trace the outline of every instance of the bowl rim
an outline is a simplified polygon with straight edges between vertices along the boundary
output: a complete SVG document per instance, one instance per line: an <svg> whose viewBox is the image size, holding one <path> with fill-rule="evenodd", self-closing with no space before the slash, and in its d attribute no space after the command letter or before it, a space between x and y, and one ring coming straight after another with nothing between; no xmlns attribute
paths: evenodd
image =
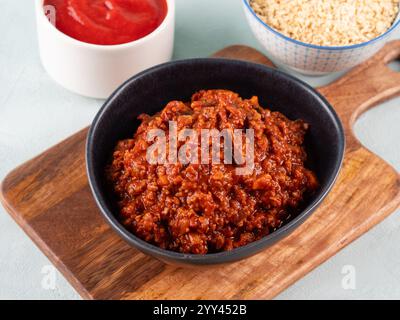
<svg viewBox="0 0 400 320"><path fill-rule="evenodd" d="M321 203L325 198L332 188L339 174L343 163L345 147L345 136L343 126L339 117L334 109L326 99L315 89L303 81L282 71L259 64L251 62L221 58L196 58L173 61L158 65L141 72L124 82L104 103L96 115L91 125L87 136L85 153L86 163L86 171L89 183L91 189L95 200L103 216L115 231L127 242L142 251L149 252L157 257L178 262L198 264L217 264L239 260L233 257L237 256L244 258L259 251L278 240L287 233L294 230L297 226L304 222ZM277 73L288 81L295 82L319 100L325 111L329 114L332 119L339 137L338 142L338 146L339 152L336 159L332 174L323 188L318 192L318 196L304 209L294 218L277 230L258 240L232 250L202 255L181 253L160 248L141 239L125 228L108 208L106 202L101 195L101 187L97 184L96 177L92 163L93 162L92 153L94 149L93 139L98 129L99 123L103 118L104 114L112 107L114 99L124 92L127 86L144 76L167 67L187 64L190 63L221 63L235 65L245 65L255 68L261 68L270 73Z"/></svg>
<svg viewBox="0 0 400 320"><path fill-rule="evenodd" d="M64 33L58 29L53 25L50 22L46 17L43 10L44 0L36 0L36 4L37 18L42 20L41 22L48 26L48 30L64 40L68 41L72 45L92 49L104 51L110 51L126 49L135 47L140 45L148 41L152 40L166 28L169 24L173 23L173 18L175 15L175 0L165 0L167 4L167 13L164 19L160 25L150 33L143 37L132 41L120 44L110 45L103 45L90 43L79 40L72 37Z"/></svg>
<svg viewBox="0 0 400 320"><path fill-rule="evenodd" d="M331 51L350 50L354 50L368 45L378 41L389 35L393 31L400 25L400 9L391 27L386 31L382 34L372 39L362 43L344 46L321 46L304 42L291 38L276 30L263 21L254 11L250 4L250 0L242 0L244 6L252 15L255 19L270 31L276 35L286 40L295 44L309 48L323 50Z"/></svg>

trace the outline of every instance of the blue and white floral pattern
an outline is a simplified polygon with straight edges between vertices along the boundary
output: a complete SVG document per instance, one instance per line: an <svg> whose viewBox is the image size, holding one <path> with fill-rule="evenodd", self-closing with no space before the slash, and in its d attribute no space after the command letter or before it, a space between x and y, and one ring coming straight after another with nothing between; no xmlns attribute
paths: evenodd
<svg viewBox="0 0 400 320"><path fill-rule="evenodd" d="M303 74L316 75L320 75L347 70L359 64L369 58L382 48L389 39L392 33L400 24L400 17L397 17L396 21L388 31L380 36L367 42L355 45L336 47L326 47L304 43L290 38L273 29L260 19L253 10L250 5L248 0L243 0L245 14L251 28L255 36L267 51L278 63Z"/></svg>

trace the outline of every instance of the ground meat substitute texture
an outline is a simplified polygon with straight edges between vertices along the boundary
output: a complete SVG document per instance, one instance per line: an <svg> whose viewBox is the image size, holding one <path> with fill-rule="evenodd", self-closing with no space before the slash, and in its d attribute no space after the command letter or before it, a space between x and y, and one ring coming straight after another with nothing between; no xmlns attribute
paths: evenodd
<svg viewBox="0 0 400 320"><path fill-rule="evenodd" d="M304 166L307 157L303 144L308 125L301 120L291 121L280 113L261 108L256 97L249 99L243 99L236 93L224 90L209 90L195 93L190 103L172 101L159 113L153 116L142 115L138 118L143 120L133 138L120 141L114 151L111 164L107 168L107 177L118 200L119 208L119 218L125 227L142 239L162 248L184 253L203 254L231 250L259 239L274 231L297 213L307 197L317 189L318 183L315 174ZM178 131L185 128L204 129L254 129L255 143L254 172L250 175L237 175L235 169L239 166L234 164L203 164L170 164L150 165L146 159L146 150L154 142L146 142L147 131L157 128L164 130L168 136L169 121L177 121Z"/></svg>
<svg viewBox="0 0 400 320"><path fill-rule="evenodd" d="M280 0L250 0L250 4L257 15L267 24L276 30L293 39L312 44L322 46L345 46L359 44L373 39L385 33L393 25L399 12L399 0L288 0L284 1Z"/></svg>

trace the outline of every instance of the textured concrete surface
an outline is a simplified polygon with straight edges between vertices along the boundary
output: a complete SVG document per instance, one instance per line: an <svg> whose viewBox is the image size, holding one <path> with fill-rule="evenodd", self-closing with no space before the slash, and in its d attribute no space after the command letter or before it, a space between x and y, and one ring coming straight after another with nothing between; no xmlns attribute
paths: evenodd
<svg viewBox="0 0 400 320"><path fill-rule="evenodd" d="M0 0L0 33L0 180L4 177L10 170L89 124L103 101L84 98L73 94L60 87L51 80L41 67L37 50L33 4L33 0ZM400 241L400 211L397 211L382 223L282 293L277 299L327 299L400 298L400 251L398 245ZM54 280L50 263L0 206L0 299L78 299L78 295L61 275L56 271ZM240 0L177 0L177 14L175 59L206 56L227 45L240 43L260 48L244 20ZM356 134L365 145L400 170L400 128L400 99L395 99L368 112L359 119L355 127ZM355 289L344 289L342 285L348 265L356 273ZM314 85L324 84L332 80L331 76L323 78L302 78Z"/></svg>

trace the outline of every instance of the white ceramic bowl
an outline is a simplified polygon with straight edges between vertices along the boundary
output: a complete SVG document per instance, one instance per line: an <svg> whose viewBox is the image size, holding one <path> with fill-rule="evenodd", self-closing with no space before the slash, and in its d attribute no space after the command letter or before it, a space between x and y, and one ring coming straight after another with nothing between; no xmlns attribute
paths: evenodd
<svg viewBox="0 0 400 320"><path fill-rule="evenodd" d="M400 24L400 17L398 16L395 22L387 32L376 38L367 42L355 45L334 47L321 46L309 44L292 39L275 30L260 19L251 7L248 0L242 0L246 17L249 24L255 36L275 61L280 65L306 75L322 75L334 72L347 70L357 65L366 60L379 51L390 38L393 32Z"/></svg>
<svg viewBox="0 0 400 320"><path fill-rule="evenodd" d="M120 85L130 77L152 66L169 61L172 56L174 39L175 19L175 0L167 0L168 10L166 17L160 26L150 34L138 40L120 45L98 45L81 42L66 35L54 27L45 15L43 7L43 0L36 0L37 29L40 55L43 66L50 76L58 83L69 90L82 95L95 98L106 98Z"/></svg>

